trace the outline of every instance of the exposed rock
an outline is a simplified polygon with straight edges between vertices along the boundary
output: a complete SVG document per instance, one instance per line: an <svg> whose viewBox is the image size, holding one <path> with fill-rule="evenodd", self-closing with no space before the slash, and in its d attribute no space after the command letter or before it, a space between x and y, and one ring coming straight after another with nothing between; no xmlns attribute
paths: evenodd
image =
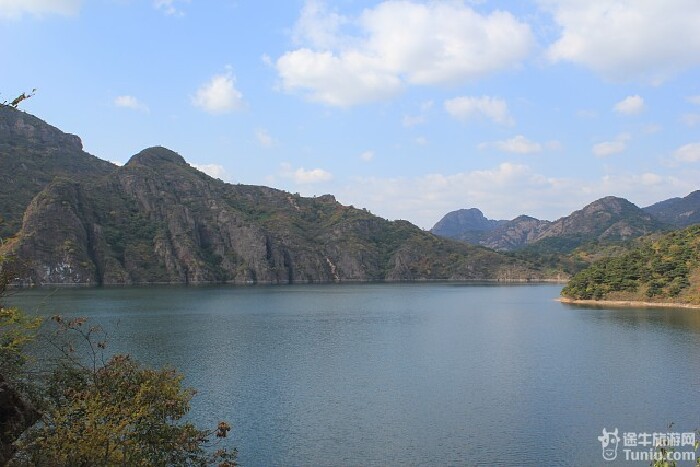
<svg viewBox="0 0 700 467"><path fill-rule="evenodd" d="M12 457L15 451L13 444L16 439L39 419L40 415L31 404L24 400L18 392L4 380L3 376L0 373L0 465L5 465Z"/></svg>

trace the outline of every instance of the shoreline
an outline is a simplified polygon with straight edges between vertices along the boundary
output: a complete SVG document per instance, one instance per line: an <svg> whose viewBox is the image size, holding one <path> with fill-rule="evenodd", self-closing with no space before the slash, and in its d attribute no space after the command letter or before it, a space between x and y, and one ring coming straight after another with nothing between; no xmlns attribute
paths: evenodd
<svg viewBox="0 0 700 467"><path fill-rule="evenodd" d="M679 308L700 309L700 304L690 304L667 302L646 302L642 301L606 300L582 300L560 297L555 300L565 304L580 305L589 305L600 307L610 307L625 308L642 307L665 308Z"/></svg>
<svg viewBox="0 0 700 467"><path fill-rule="evenodd" d="M48 288L108 288L131 287L166 286L196 286L219 285L245 286L268 285L313 285L336 284L408 284L431 283L471 283L476 284L480 283L497 284L566 284L568 280L550 279L493 279L428 279L423 278L419 279L390 280L384 279L379 280L361 279L347 279L324 281L199 281L147 282L115 283L58 282L44 283L35 283L17 282L8 284L8 288L17 289Z"/></svg>

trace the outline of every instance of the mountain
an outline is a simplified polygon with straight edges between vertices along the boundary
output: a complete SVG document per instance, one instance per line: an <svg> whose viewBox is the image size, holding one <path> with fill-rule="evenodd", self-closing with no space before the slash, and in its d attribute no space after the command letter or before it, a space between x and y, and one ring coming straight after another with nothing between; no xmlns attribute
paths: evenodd
<svg viewBox="0 0 700 467"><path fill-rule="evenodd" d="M0 105L0 238L11 236L20 230L24 209L40 191L57 176L85 179L105 175L114 170L117 166L84 152L80 138L74 135L67 134L35 117L6 105Z"/></svg>
<svg viewBox="0 0 700 467"><path fill-rule="evenodd" d="M645 238L641 245L626 254L597 261L573 277L562 291L564 297L575 300L612 300L700 304L700 224L679 231L675 231L657 238Z"/></svg>
<svg viewBox="0 0 700 467"><path fill-rule="evenodd" d="M508 221L494 220L487 219L479 209L473 208L468 209L462 209L448 213L437 223L432 227L431 232L439 236L465 241L469 243L478 244L485 232L491 231Z"/></svg>
<svg viewBox="0 0 700 467"><path fill-rule="evenodd" d="M179 154L162 147L149 148L133 156L123 168L98 160L83 152L77 138L59 132L38 119L18 112L5 112L7 124L0 133L0 144L15 148L0 154L1 167L24 164L28 169L16 172L15 183L37 191L22 208L12 203L6 218L22 219L21 229L0 248L0 254L17 256L26 264L22 279L30 283L129 284L133 283L226 281L242 283L259 282L272 283L389 280L463 280L468 279L517 280L540 279L544 276L524 261L477 247L435 236L405 221L387 221L364 210L341 205L331 194L310 199L267 187L228 184L195 170ZM6 127L29 126L24 131L26 141ZM75 172L56 169L65 161ZM52 134L51 138L28 138L38 134ZM36 176L32 169L50 167Z"/></svg>
<svg viewBox="0 0 700 467"><path fill-rule="evenodd" d="M691 225L700 223L700 189L683 198L672 198L642 209L660 221L669 224L679 227L685 227Z"/></svg>
<svg viewBox="0 0 700 467"><path fill-rule="evenodd" d="M515 250L535 241L541 230L543 230L551 222L534 218L526 215L521 215L514 219L503 223L496 229L483 236L479 243L480 244L496 250L505 251Z"/></svg>
<svg viewBox="0 0 700 467"><path fill-rule="evenodd" d="M525 248L534 249L542 253L567 253L588 242L620 242L661 230L668 227L624 198L606 197L595 201L583 208L553 222L537 219L522 215L511 221L500 222L498 226L473 237L472 243L503 251L511 251ZM463 234L457 230L455 225L450 238L464 239Z"/></svg>

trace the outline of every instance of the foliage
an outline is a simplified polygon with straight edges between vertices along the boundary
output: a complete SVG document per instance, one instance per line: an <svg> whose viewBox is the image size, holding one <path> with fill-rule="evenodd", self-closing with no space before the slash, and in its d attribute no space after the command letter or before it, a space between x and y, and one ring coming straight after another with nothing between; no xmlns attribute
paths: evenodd
<svg viewBox="0 0 700 467"><path fill-rule="evenodd" d="M144 367L127 355L116 355L105 359L106 334L100 326L89 326L84 318L66 320L57 316L52 319L57 327L49 341L63 357L46 382L45 391L44 411L41 422L28 431L18 443L18 452L10 465L88 466L95 465L163 466L168 465L234 465L236 451L223 449L212 451L209 438L213 436L220 440L226 436L231 427L223 421L215 430L202 430L190 422L182 422L189 409L189 403L196 391L182 387L183 376L172 369L155 370ZM86 354L80 351L80 345L87 350Z"/></svg>
<svg viewBox="0 0 700 467"><path fill-rule="evenodd" d="M22 93L11 101L6 101L6 100L1 102L0 105L6 105L11 107L16 108L25 100L31 97L36 93L36 89L33 89L31 92L27 93L24 92Z"/></svg>
<svg viewBox="0 0 700 467"><path fill-rule="evenodd" d="M562 295L575 299L590 300L612 299L616 298L650 300L679 300L689 302L697 302L700 298L691 286L691 282L700 268L700 226L696 226L670 233L656 239L648 239L629 253L616 257L599 260L573 277L567 286L562 290Z"/></svg>
<svg viewBox="0 0 700 467"><path fill-rule="evenodd" d="M36 337L37 331L41 323L41 319L28 317L22 311L15 307L6 306L4 302L8 284L12 279L16 270L16 263L0 256L0 373L5 379L18 388L22 388L27 384L23 375L23 369L28 357L25 352L26 346Z"/></svg>

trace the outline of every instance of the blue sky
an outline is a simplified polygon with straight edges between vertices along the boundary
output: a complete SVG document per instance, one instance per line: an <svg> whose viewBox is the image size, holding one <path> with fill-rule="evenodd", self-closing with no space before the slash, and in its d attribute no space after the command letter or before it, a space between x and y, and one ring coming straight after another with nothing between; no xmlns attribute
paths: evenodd
<svg viewBox="0 0 700 467"><path fill-rule="evenodd" d="M307 195L334 194L343 204L351 204L390 219L406 219L428 229L449 210L477 206L490 218L507 219L525 213L551 221L605 195L623 196L640 206L700 189L700 3L696 0L657 0L389 1L339 0L335 1L67 0L0 0L0 98L6 99L36 87L37 93L22 108L64 130L81 136L87 152L121 164L143 148L160 144L181 153L192 165L231 183L263 184Z"/></svg>

